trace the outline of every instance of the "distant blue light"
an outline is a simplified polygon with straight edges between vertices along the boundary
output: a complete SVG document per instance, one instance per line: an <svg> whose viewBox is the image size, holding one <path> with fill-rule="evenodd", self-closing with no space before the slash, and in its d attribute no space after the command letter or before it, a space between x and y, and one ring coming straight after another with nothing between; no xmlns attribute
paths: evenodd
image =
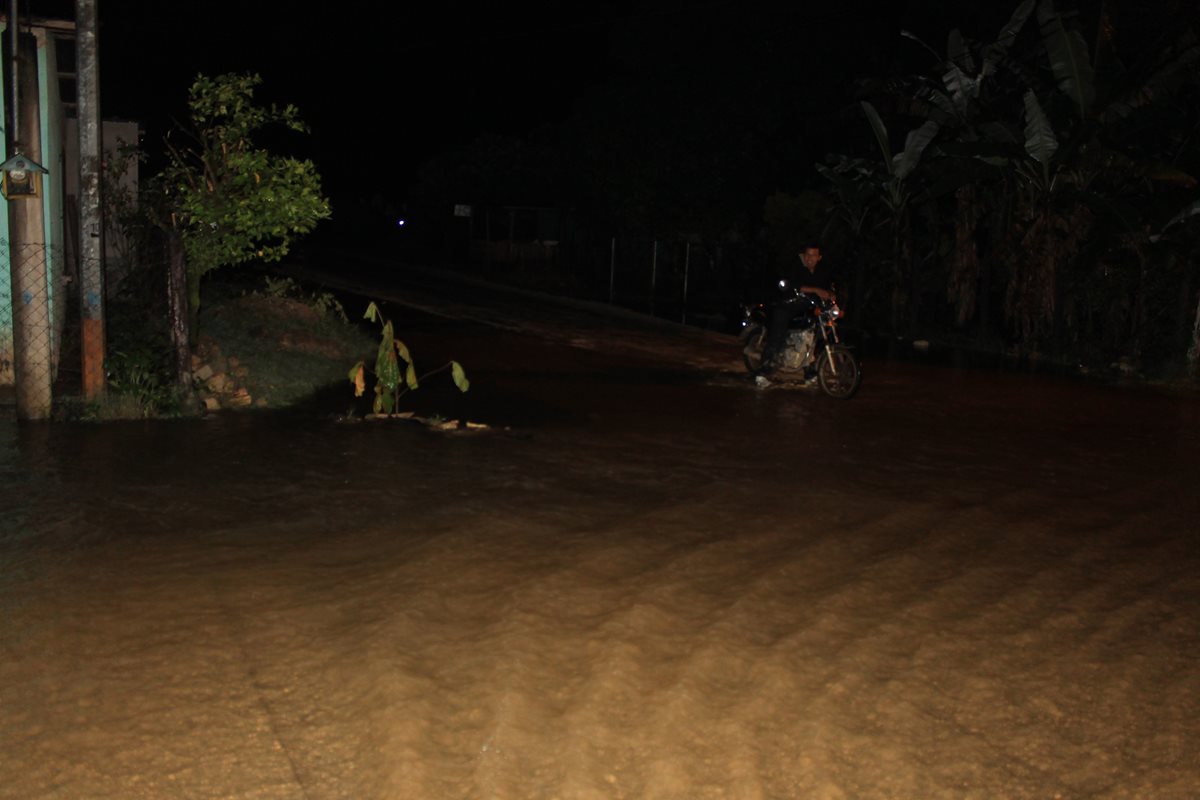
<svg viewBox="0 0 1200 800"><path fill-rule="evenodd" d="M404 219L399 219L397 223L399 227L401 227L405 226L406 222Z"/></svg>

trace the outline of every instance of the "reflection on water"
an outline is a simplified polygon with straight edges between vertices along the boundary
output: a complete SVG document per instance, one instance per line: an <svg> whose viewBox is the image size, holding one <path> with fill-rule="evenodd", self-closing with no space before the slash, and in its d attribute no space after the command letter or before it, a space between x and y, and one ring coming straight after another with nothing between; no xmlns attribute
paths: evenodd
<svg viewBox="0 0 1200 800"><path fill-rule="evenodd" d="M322 403L289 413L233 413L197 420L104 424L0 424L1 624L0 684L0 798L229 796L343 798L796 796L798 786L828 797L959 797L968 785L980 797L1172 795L1171 788L1196 784L1195 539L1198 416L1195 401L1050 379L868 361L864 389L849 403L797 388L756 389L742 373L658 371L602 354L493 339L475 343L469 395L415 394L428 411L492 424L484 433L441 433L407 421L344 421Z"/></svg>
<svg viewBox="0 0 1200 800"><path fill-rule="evenodd" d="M0 503L9 544L36 531L62 533L83 518L93 536L227 525L299 509L336 509L351 516L389 501L391 470L417 462L432 467L466 458L463 469L487 469L487 464L533 446L635 448L630 457L653 464L658 441L664 480L677 468L673 461L685 452L732 470L760 470L767 481L801 470L805 481L902 482L905 475L946 480L981 475L1076 476L1088 484L1164 471L1179 474L1195 470L1200 416L1195 399L1100 387L1048 376L1007 374L866 361L863 392L851 402L834 401L814 391L792 387L757 390L743 374L658 369L620 362L612 356L547 346L531 355L528 341L504 342L494 336L471 370L472 390L466 395L431 383L409 397L416 412L489 424L486 434L438 434L413 423L345 421L347 391L340 385L308 407L288 412L229 413L200 420L140 421L98 425L0 422Z"/></svg>

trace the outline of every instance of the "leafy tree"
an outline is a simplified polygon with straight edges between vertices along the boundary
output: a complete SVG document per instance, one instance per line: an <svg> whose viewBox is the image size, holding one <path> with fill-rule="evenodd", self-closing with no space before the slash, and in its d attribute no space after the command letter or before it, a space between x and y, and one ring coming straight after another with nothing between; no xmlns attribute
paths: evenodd
<svg viewBox="0 0 1200 800"><path fill-rule="evenodd" d="M189 90L189 118L166 137L168 165L158 178L164 204L158 224L180 236L186 263L186 282L190 335L194 337L202 278L216 268L254 261L277 261L287 254L295 237L311 231L320 220L330 217L329 203L322 194L318 172L311 161L280 155L258 144L258 137L272 125L300 133L307 130L295 106L262 106L254 99L254 90L261 82L260 76L227 74L213 78L199 75Z"/></svg>

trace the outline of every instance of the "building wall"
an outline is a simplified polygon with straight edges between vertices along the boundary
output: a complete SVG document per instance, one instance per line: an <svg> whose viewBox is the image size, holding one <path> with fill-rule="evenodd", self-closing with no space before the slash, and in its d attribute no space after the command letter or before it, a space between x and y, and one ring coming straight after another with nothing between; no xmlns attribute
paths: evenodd
<svg viewBox="0 0 1200 800"><path fill-rule="evenodd" d="M114 291L128 271L132 257L131 249L132 244L121 229L109 220L106 224L104 236L106 290L110 293ZM78 120L74 117L67 117L64 121L64 183L68 209L78 209L79 185L79 155ZM110 153L115 153L123 146L140 146L142 133L140 126L137 122L118 120L103 120L102 125L102 154L106 160ZM120 180L120 185L136 197L139 183L138 162L134 160ZM73 230L74 225L68 222L67 231ZM67 248L70 254L69 259L74 257L72 248ZM73 265L68 263L68 269L74 271Z"/></svg>
<svg viewBox="0 0 1200 800"><path fill-rule="evenodd" d="M63 109L59 92L53 39L44 28L33 27L38 53L37 63L39 90L39 124L41 143L40 161L50 172L42 177L46 276L51 324L49 355L52 374L56 374L65 320L67 286L65 273L64 198ZM7 200L0 200L6 206L0 216L0 283L0 386L14 386L14 321L10 254L8 244L10 240ZM4 112L0 117L0 128L4 128L0 141L0 160L7 159L8 115ZM0 58L0 80L6 86L9 80L7 60ZM4 33L5 24L0 21L0 36ZM4 111L0 100L0 113Z"/></svg>
<svg viewBox="0 0 1200 800"><path fill-rule="evenodd" d="M64 192L65 162L63 150L63 107L60 95L57 68L56 40L42 31L35 31L38 44L38 74L40 99L39 103L42 162L50 172L44 179L43 204L49 301L52 324L52 373L57 374L66 319L67 291L74 288L68 284L66 272L66 243L64 225Z"/></svg>
<svg viewBox="0 0 1200 800"><path fill-rule="evenodd" d="M0 248L0 387L10 387L15 384L14 363L15 352L14 345L14 323L10 267L7 244ZM7 143L8 111L3 91L0 93L0 162L8 159ZM9 224L7 210L0 214L0 243L7 243L9 239ZM0 64L0 79L7 83L4 68L7 64ZM4 22L0 22L0 35L4 34L7 27Z"/></svg>

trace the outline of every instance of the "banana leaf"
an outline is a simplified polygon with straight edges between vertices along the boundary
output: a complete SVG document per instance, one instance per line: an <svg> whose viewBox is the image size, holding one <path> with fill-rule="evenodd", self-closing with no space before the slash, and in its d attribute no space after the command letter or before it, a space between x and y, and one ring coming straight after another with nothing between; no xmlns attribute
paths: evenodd
<svg viewBox="0 0 1200 800"><path fill-rule="evenodd" d="M942 56L916 35L907 29L903 29L899 32L902 38L907 38L917 43L930 53L938 62L942 62Z"/></svg>
<svg viewBox="0 0 1200 800"><path fill-rule="evenodd" d="M1087 119L1095 96L1095 80L1086 42L1078 30L1068 30L1061 15L1056 11L1052 0L1040 0L1038 7L1038 16L1043 41L1058 88L1074 102L1082 119Z"/></svg>
<svg viewBox="0 0 1200 800"><path fill-rule="evenodd" d="M866 115L874 133L882 154L884 163L888 171L889 175L894 174L893 159L887 129L874 107L869 101L861 101L861 105Z"/></svg>
<svg viewBox="0 0 1200 800"><path fill-rule="evenodd" d="M917 101L928 103L932 108L927 110L923 115L942 124L955 120L960 120L963 116L963 112L945 92L940 86L935 86L922 83L913 89L913 98Z"/></svg>
<svg viewBox="0 0 1200 800"><path fill-rule="evenodd" d="M1027 90L1024 97L1026 122L1025 127L1025 149L1028 154L1042 165L1047 170L1058 148L1058 142L1051 125L1033 91Z"/></svg>
<svg viewBox="0 0 1200 800"><path fill-rule="evenodd" d="M960 111L968 107L970 100L978 98L978 85L975 79L966 74L957 64L950 63L943 77L947 91Z"/></svg>
<svg viewBox="0 0 1200 800"><path fill-rule="evenodd" d="M940 127L936 122L927 121L918 128L910 132L907 136L904 151L895 157L896 164L893 173L896 177L902 180L914 171L919 163L922 155L926 148L939 132Z"/></svg>
<svg viewBox="0 0 1200 800"><path fill-rule="evenodd" d="M974 72L975 68L974 60L969 47L960 30L955 28L948 34L947 58L949 62L958 66L966 73Z"/></svg>
<svg viewBox="0 0 1200 800"><path fill-rule="evenodd" d="M980 76L981 80L994 73L997 65L1003 60L1015 39L1033 11L1037 0L1023 0L999 34L995 42L985 48Z"/></svg>
<svg viewBox="0 0 1200 800"><path fill-rule="evenodd" d="M1128 117L1135 111L1151 104L1192 78L1192 68L1200 59L1200 46L1194 33L1188 31L1183 38L1137 87L1115 99L1100 115L1101 121L1108 122Z"/></svg>
<svg viewBox="0 0 1200 800"><path fill-rule="evenodd" d="M1156 243L1162 239L1168 230L1182 223L1191 217L1200 215L1200 200L1197 200L1187 205L1162 227L1158 233L1149 237L1151 242Z"/></svg>

